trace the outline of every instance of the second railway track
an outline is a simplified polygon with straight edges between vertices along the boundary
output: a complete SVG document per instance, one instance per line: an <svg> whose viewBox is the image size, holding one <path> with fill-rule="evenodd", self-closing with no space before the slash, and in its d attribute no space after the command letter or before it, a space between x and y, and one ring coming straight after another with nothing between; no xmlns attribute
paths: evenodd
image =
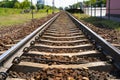
<svg viewBox="0 0 120 80"><path fill-rule="evenodd" d="M92 31L88 29L88 31L83 27L84 25L76 20L76 19L69 14L70 13L60 12L62 13L56 15L53 19L50 20L42 26L41 27L40 29L35 31L25 39L20 42L14 47L9 50L0 57L1 64L0 69L0 75L1 75L0 79L3 80L7 79L8 80L111 80L120 79L120 75L119 68L120 70L119 63L120 59L119 61L120 56L119 53L120 51L114 47L110 45L99 36L94 33L94 31L92 35Z"/></svg>

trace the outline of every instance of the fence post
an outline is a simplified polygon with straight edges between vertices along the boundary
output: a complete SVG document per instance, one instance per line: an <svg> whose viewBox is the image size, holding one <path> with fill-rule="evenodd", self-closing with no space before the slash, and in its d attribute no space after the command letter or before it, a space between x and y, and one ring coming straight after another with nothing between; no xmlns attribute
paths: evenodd
<svg viewBox="0 0 120 80"><path fill-rule="evenodd" d="M91 4L91 17L92 15L92 2Z"/></svg>
<svg viewBox="0 0 120 80"><path fill-rule="evenodd" d="M88 16L89 14L89 4L88 6Z"/></svg>
<svg viewBox="0 0 120 80"><path fill-rule="evenodd" d="M33 11L32 0L31 0L31 4L32 14L32 21L34 17L33 15Z"/></svg>
<svg viewBox="0 0 120 80"><path fill-rule="evenodd" d="M102 3L100 6L100 18L102 18Z"/></svg>
<svg viewBox="0 0 120 80"><path fill-rule="evenodd" d="M53 12L51 13L54 13L54 0L53 0L52 4L53 6Z"/></svg>
<svg viewBox="0 0 120 80"><path fill-rule="evenodd" d="M107 0L109 1L109 2L108 6L109 4L108 8L108 18L110 21L110 3L111 5L110 1L112 0Z"/></svg>
<svg viewBox="0 0 120 80"><path fill-rule="evenodd" d="M95 4L94 11L94 15L96 18L96 6Z"/></svg>

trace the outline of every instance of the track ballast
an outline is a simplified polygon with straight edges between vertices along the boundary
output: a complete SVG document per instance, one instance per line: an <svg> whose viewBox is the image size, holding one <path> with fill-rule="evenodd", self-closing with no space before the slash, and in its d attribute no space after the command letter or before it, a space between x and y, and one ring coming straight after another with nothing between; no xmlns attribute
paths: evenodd
<svg viewBox="0 0 120 80"><path fill-rule="evenodd" d="M37 33L37 36L33 36L35 37L27 43L27 48L24 44L23 47L16 51L19 52L19 56L16 55L14 59L12 59L12 61L11 65L5 72L7 73L7 77L5 76L6 74L2 72L1 76L2 74L1 80L6 78L8 80L111 80L120 79L120 74L119 69L117 69L113 62L113 60L112 56L103 54L104 52L101 51L102 48L96 45L96 41L91 40L92 37L87 35L79 26L78 28L79 25L74 22L73 21L67 13L63 12L62 11L53 23L52 21L50 25L47 24L47 27L40 30L40 33ZM17 53L15 53L11 55L15 55Z"/></svg>

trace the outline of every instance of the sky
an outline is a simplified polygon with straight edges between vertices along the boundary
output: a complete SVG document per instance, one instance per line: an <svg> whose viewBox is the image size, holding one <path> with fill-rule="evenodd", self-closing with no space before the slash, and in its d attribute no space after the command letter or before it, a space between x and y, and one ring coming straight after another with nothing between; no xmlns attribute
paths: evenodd
<svg viewBox="0 0 120 80"><path fill-rule="evenodd" d="M77 1L80 2L87 1L89 0L54 0L55 1L55 5L57 8L62 7L64 8L69 6L70 5L75 4L73 3L77 3ZM45 5L51 5L52 7L52 2L53 0L45 0ZM36 4L37 0L31 0L34 2L32 3ZM24 0L17 0L21 2ZM32 1L30 0L28 0L30 1ZM3 0L0 0L1 1Z"/></svg>
<svg viewBox="0 0 120 80"><path fill-rule="evenodd" d="M54 0L55 1L55 5L57 8L62 7L65 8L65 7L78 2L77 1L79 2L87 1L87 0ZM52 6L52 2L53 0L45 0L45 5L51 5ZM34 4L37 2L37 0L32 0ZM24 0L17 0L20 1L20 2ZM30 0L31 1L31 0Z"/></svg>

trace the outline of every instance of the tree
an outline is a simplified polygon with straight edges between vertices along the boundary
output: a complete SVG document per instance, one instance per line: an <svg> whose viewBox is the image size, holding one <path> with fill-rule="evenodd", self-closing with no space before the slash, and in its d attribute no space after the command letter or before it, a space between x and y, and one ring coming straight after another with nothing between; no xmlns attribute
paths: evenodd
<svg viewBox="0 0 120 80"><path fill-rule="evenodd" d="M31 3L27 0L24 0L21 4L21 8L23 9L27 9L30 8Z"/></svg>
<svg viewBox="0 0 120 80"><path fill-rule="evenodd" d="M15 8L19 9L20 7L21 9L21 4L19 2L15 2L14 7Z"/></svg>
<svg viewBox="0 0 120 80"><path fill-rule="evenodd" d="M10 1L17 2L18 2L18 0L12 0Z"/></svg>
<svg viewBox="0 0 120 80"><path fill-rule="evenodd" d="M88 5L92 4L92 6L96 6L96 4L99 8L103 3L105 5L106 4L106 0L88 0L90 1L86 1L84 2L86 6L90 6Z"/></svg>
<svg viewBox="0 0 120 80"><path fill-rule="evenodd" d="M37 8L33 5L29 7L31 8L29 9L33 9Z"/></svg>
<svg viewBox="0 0 120 80"><path fill-rule="evenodd" d="M2 0L3 2L8 1L10 0Z"/></svg>
<svg viewBox="0 0 120 80"><path fill-rule="evenodd" d="M45 8L44 7L44 5L42 4L36 4L37 10Z"/></svg>
<svg viewBox="0 0 120 80"><path fill-rule="evenodd" d="M65 10L68 10L70 8L66 7L65 6ZM60 9L63 10L63 8Z"/></svg>
<svg viewBox="0 0 120 80"><path fill-rule="evenodd" d="M19 2L16 0L4 0L0 3L0 7L13 8L14 8L15 2Z"/></svg>
<svg viewBox="0 0 120 80"><path fill-rule="evenodd" d="M2 1L1 3L1 7L8 8L13 8L13 3L10 1L5 0L7 1Z"/></svg>
<svg viewBox="0 0 120 80"><path fill-rule="evenodd" d="M13 7L14 9L16 5L17 7L18 3L20 5L18 1L19 0L11 0ZM20 9L20 6L19 7Z"/></svg>
<svg viewBox="0 0 120 80"><path fill-rule="evenodd" d="M95 4L97 0L90 0L91 4Z"/></svg>
<svg viewBox="0 0 120 80"><path fill-rule="evenodd" d="M59 7L59 10L63 10L63 7Z"/></svg>

